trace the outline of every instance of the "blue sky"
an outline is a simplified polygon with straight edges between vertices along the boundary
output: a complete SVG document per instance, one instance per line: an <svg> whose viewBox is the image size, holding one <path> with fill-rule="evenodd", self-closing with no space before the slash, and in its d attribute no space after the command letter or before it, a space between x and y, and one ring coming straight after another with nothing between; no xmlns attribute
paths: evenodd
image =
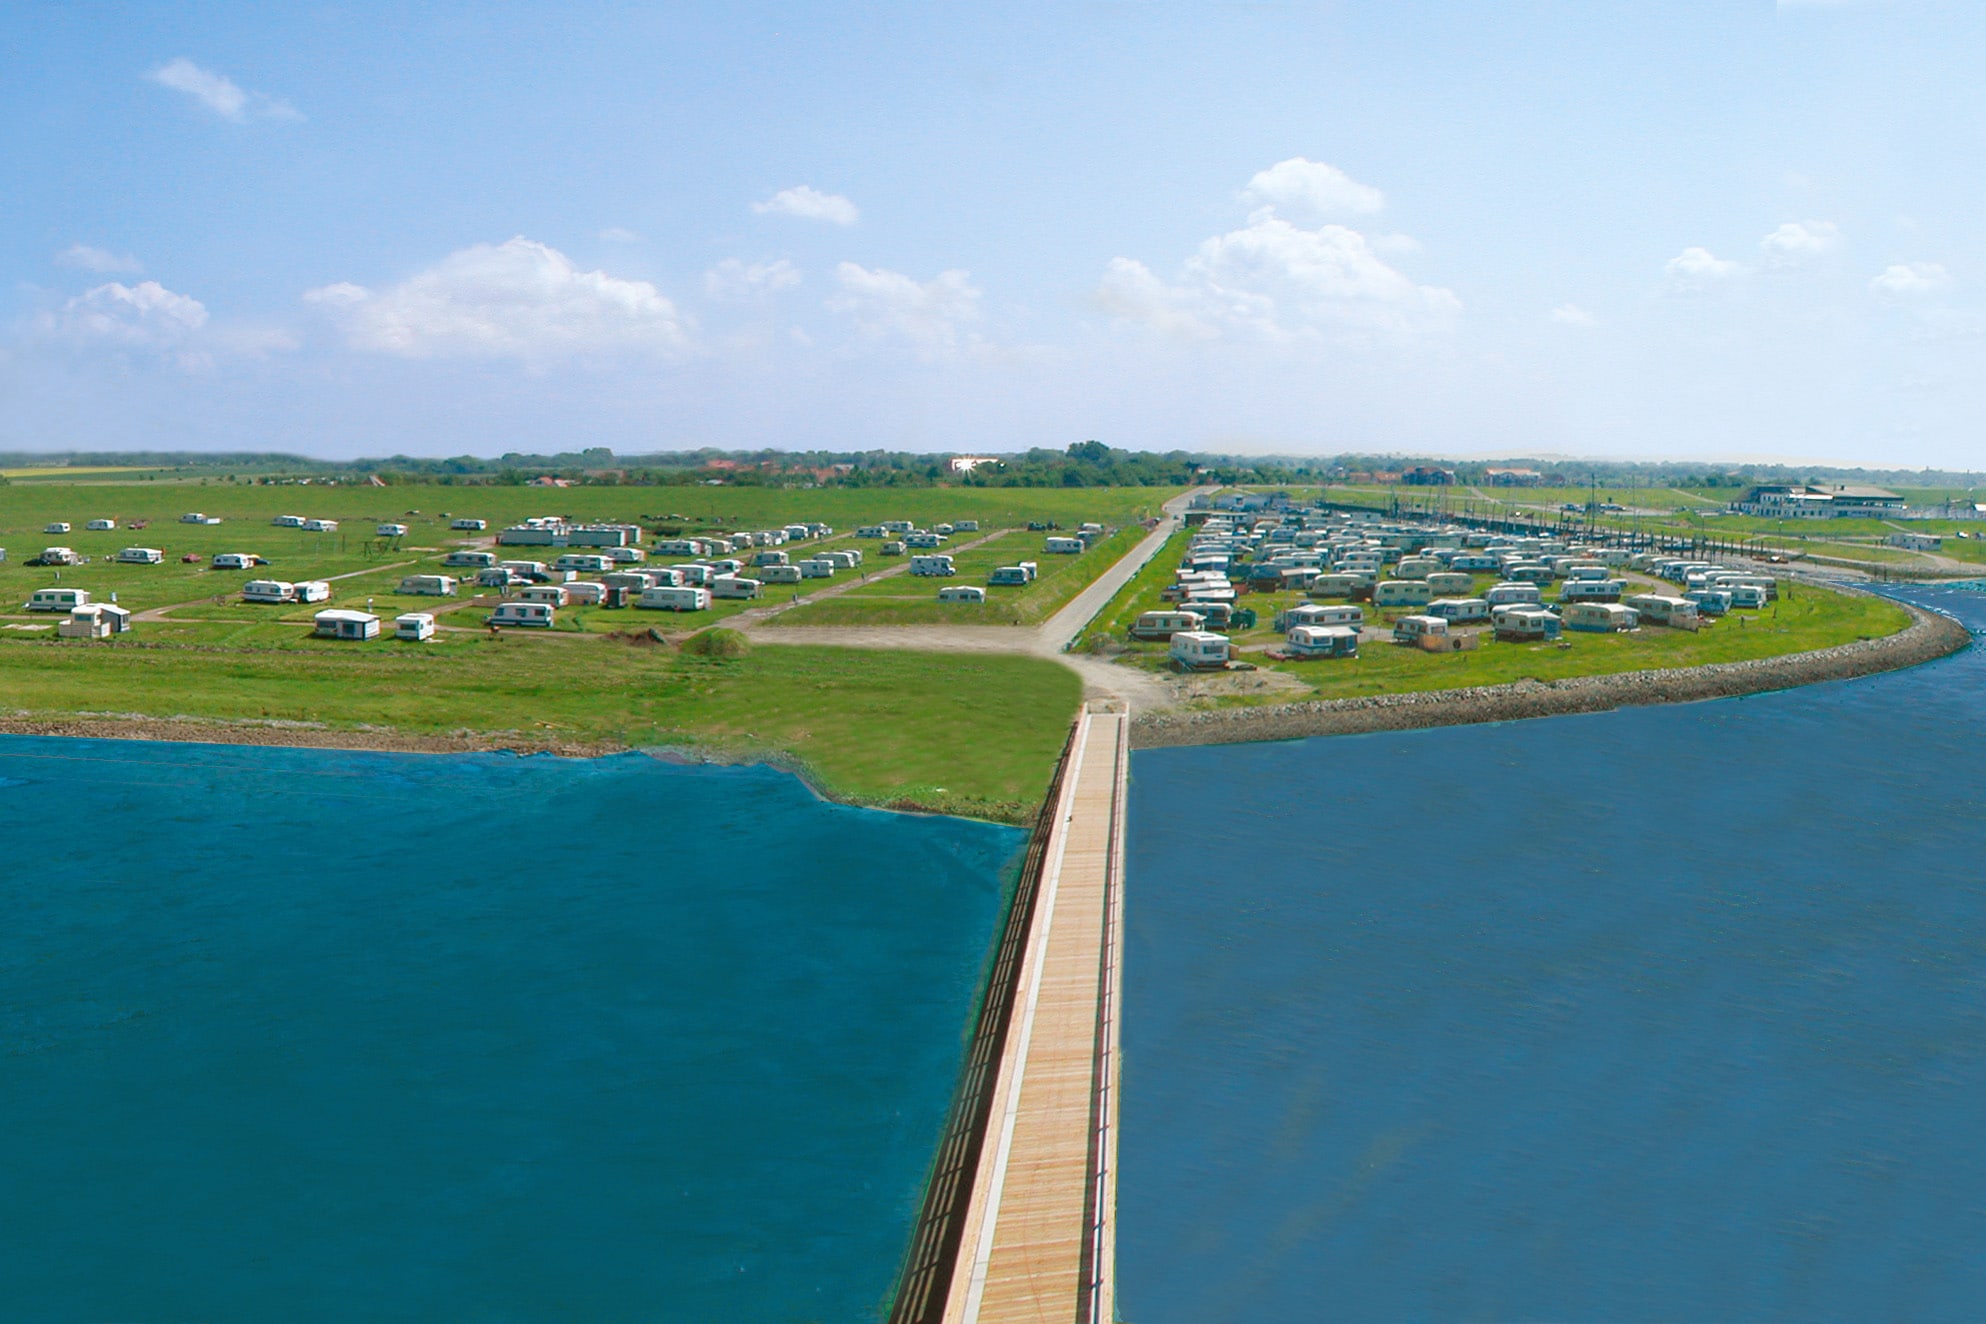
<svg viewBox="0 0 1986 1324"><path fill-rule="evenodd" d="M1135 448L1804 459L1976 468L1986 384L1986 235L1980 230L1986 14L1975 5L1924 3L1070 3L1035 6L503 6L15 5L0 12L5 179L0 243L12 304L0 318L0 448L280 448L326 455L761 446L999 451L1096 438Z"/></svg>

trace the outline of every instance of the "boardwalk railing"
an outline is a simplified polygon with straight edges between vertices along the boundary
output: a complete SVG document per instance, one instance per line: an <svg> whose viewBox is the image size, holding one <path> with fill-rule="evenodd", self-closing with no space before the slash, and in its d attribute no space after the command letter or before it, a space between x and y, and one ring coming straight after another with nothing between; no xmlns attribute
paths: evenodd
<svg viewBox="0 0 1986 1324"><path fill-rule="evenodd" d="M1083 719L1079 716L1069 735L1035 823L987 983L986 991L904 1264L900 1272L889 1318L890 1324L940 1324L959 1263L964 1226L985 1141L997 1075L1005 1049L1033 922L1047 849L1052 836L1075 741Z"/></svg>

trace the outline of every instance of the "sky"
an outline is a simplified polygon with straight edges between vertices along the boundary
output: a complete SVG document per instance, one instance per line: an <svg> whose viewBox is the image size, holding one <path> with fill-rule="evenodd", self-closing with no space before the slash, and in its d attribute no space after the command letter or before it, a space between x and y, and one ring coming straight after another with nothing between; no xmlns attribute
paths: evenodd
<svg viewBox="0 0 1986 1324"><path fill-rule="evenodd" d="M1270 454L1552 455L1978 468L1986 368L1986 6L1928 0L1210 3L940 5L229 4L21 4L0 7L0 179L0 449L276 449L328 457L744 448L1005 452L1095 438L1124 448Z"/></svg>

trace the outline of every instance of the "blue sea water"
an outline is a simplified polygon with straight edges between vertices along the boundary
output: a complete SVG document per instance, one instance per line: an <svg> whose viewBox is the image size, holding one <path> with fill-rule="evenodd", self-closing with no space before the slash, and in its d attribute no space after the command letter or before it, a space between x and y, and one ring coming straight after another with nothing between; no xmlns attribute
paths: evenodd
<svg viewBox="0 0 1986 1324"><path fill-rule="evenodd" d="M954 1079L978 976L998 918L1002 874L1025 839L1006 827L834 807L773 770L672 767L637 755L596 761L399 755L2 737L0 749L0 1318L41 1321L849 1321L875 1317L897 1266Z"/></svg>
<svg viewBox="0 0 1986 1324"><path fill-rule="evenodd" d="M1980 1320L1986 1304L1986 659L1979 649L1901 673L1736 700L1470 728L1138 753L1131 788L1118 1279L1124 1318L1142 1324L1343 1320ZM1986 627L1986 596L1925 589L1910 596Z"/></svg>

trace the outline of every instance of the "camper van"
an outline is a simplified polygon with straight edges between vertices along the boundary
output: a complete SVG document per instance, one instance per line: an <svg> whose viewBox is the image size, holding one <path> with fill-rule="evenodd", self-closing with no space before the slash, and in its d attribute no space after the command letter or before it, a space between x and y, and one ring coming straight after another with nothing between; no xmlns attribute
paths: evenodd
<svg viewBox="0 0 1986 1324"><path fill-rule="evenodd" d="M371 613L347 609L327 609L314 615L315 632L316 636L346 640L370 640L378 637L380 630L379 618Z"/></svg>
<svg viewBox="0 0 1986 1324"><path fill-rule="evenodd" d="M1431 600L1432 594L1425 580L1386 580L1377 584L1373 592L1373 603L1380 607L1425 607Z"/></svg>
<svg viewBox="0 0 1986 1324"><path fill-rule="evenodd" d="M733 575L720 575L712 579L708 592L716 599L755 599L761 596L762 586L761 580Z"/></svg>
<svg viewBox="0 0 1986 1324"><path fill-rule="evenodd" d="M1562 607L1561 616L1564 628L1584 632L1623 632L1638 629L1639 615L1633 608L1617 603L1593 602L1573 602Z"/></svg>
<svg viewBox="0 0 1986 1324"><path fill-rule="evenodd" d="M1533 604L1512 604L1495 607L1492 612L1492 625L1496 639L1512 642L1547 642L1556 640L1561 636L1562 624L1558 615L1543 607Z"/></svg>
<svg viewBox="0 0 1986 1324"><path fill-rule="evenodd" d="M635 605L641 609L676 611L698 611L708 609L712 602L712 592L699 586L651 588L644 591Z"/></svg>
<svg viewBox="0 0 1986 1324"><path fill-rule="evenodd" d="M163 562L164 556L162 549L138 547L127 547L119 551L115 559L119 564L159 564Z"/></svg>
<svg viewBox="0 0 1986 1324"><path fill-rule="evenodd" d="M90 603L90 595L87 590L76 588L50 588L33 591L30 598L25 604L25 610L32 612L72 612L77 608Z"/></svg>
<svg viewBox="0 0 1986 1324"><path fill-rule="evenodd" d="M1285 651L1297 658L1339 658L1356 656L1361 632L1356 628L1341 626L1311 625L1299 625L1290 629L1286 637Z"/></svg>
<svg viewBox="0 0 1986 1324"><path fill-rule="evenodd" d="M985 589L977 586L960 585L940 587L936 599L941 602L953 602L982 603L986 601Z"/></svg>
<svg viewBox="0 0 1986 1324"><path fill-rule="evenodd" d="M405 577L400 581L397 592L404 595L441 596L451 596L455 594L459 580L445 575L419 574Z"/></svg>
<svg viewBox="0 0 1986 1324"><path fill-rule="evenodd" d="M498 627L511 626L530 628L551 628L555 623L555 608L548 603L521 601L499 603L487 618L487 624Z"/></svg>
<svg viewBox="0 0 1986 1324"><path fill-rule="evenodd" d="M948 554L923 554L910 557L909 573L914 576L950 576L956 574L953 557Z"/></svg>
<svg viewBox="0 0 1986 1324"><path fill-rule="evenodd" d="M1226 636L1206 631L1180 631L1172 635L1169 647L1169 657L1174 666L1183 670L1212 670L1224 668L1231 654L1231 644Z"/></svg>

